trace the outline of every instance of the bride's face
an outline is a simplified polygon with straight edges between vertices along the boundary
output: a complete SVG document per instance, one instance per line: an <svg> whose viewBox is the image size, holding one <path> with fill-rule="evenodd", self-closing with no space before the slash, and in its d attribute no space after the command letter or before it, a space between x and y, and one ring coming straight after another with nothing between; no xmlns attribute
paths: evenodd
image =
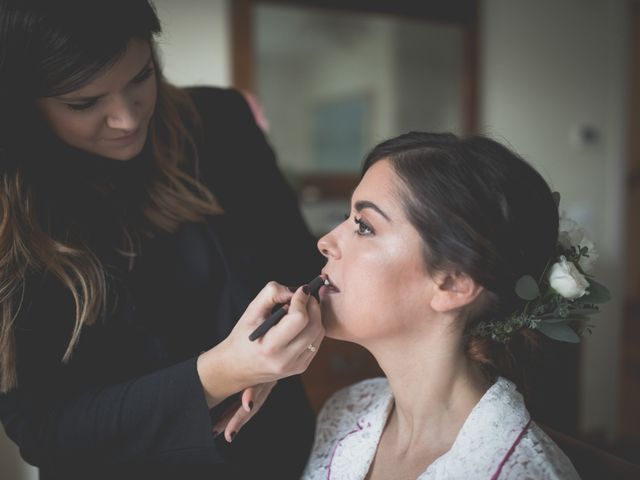
<svg viewBox="0 0 640 480"><path fill-rule="evenodd" d="M327 258L327 263L323 271L335 288L322 287L321 294L322 319L329 337L366 344L376 340L415 330L429 310L429 296L435 285L427 273L422 252L422 239L405 214L401 201L403 191L400 180L387 160L380 160L369 169L352 195L350 215L343 223L319 240L318 248Z"/></svg>

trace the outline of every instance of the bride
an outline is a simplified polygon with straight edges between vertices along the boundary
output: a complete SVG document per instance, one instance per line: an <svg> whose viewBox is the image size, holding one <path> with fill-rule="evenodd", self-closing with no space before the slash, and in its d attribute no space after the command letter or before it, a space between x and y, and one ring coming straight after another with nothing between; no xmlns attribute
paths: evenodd
<svg viewBox="0 0 640 480"><path fill-rule="evenodd" d="M569 263L568 257L558 258L558 216L555 198L545 181L529 164L495 141L481 137L459 138L453 135L412 132L379 144L366 158L363 177L353 194L349 217L317 243L328 262L322 273L332 284L321 291L322 319L329 337L361 344L375 356L387 378L369 379L341 390L327 401L319 416L313 449L303 479L570 479L579 478L569 459L530 418L521 395L500 369L508 346L518 338L532 338L542 333L561 339L575 334L565 313L590 297L585 286L581 292L543 294L551 264ZM538 320L535 315L549 319L560 304L567 308L554 323ZM577 287L585 277L573 263Z"/></svg>

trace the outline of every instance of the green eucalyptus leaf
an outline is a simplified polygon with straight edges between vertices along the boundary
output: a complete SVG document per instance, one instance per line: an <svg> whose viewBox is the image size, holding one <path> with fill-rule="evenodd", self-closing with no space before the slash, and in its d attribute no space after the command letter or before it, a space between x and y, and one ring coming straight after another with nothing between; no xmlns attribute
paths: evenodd
<svg viewBox="0 0 640 480"><path fill-rule="evenodd" d="M609 290L603 285L597 282L591 278L588 278L589 286L588 290L588 294L580 299L582 302L587 303L599 304L604 303L610 301L611 297Z"/></svg>
<svg viewBox="0 0 640 480"><path fill-rule="evenodd" d="M583 314L578 314L570 313L566 317L550 316L546 316L545 318L541 318L541 321L547 323L559 323L564 322L566 323L572 321L579 321L588 320L591 318L587 315Z"/></svg>
<svg viewBox="0 0 640 480"><path fill-rule="evenodd" d="M568 318L554 317L547 317L541 320L543 321L541 322L546 323L552 324L559 323L566 323L570 320Z"/></svg>
<svg viewBox="0 0 640 480"><path fill-rule="evenodd" d="M541 322L537 328L543 334L552 339L572 343L580 343L580 338L574 330L570 326L563 322L561 323L557 323Z"/></svg>
<svg viewBox="0 0 640 480"><path fill-rule="evenodd" d="M515 291L518 296L522 299L529 301L533 300L539 296L540 294L539 288L535 279L530 275L523 275L517 282L515 286Z"/></svg>
<svg viewBox="0 0 640 480"><path fill-rule="evenodd" d="M555 191L551 193L557 208L559 206L560 200L561 197L559 192Z"/></svg>
<svg viewBox="0 0 640 480"><path fill-rule="evenodd" d="M577 320L586 320L590 319L588 315L575 313L572 312L567 315L566 320L572 320L570 321Z"/></svg>
<svg viewBox="0 0 640 480"><path fill-rule="evenodd" d="M597 308L578 308L574 309L571 309L569 312L570 315L576 314L581 315L589 315L597 313L600 310Z"/></svg>

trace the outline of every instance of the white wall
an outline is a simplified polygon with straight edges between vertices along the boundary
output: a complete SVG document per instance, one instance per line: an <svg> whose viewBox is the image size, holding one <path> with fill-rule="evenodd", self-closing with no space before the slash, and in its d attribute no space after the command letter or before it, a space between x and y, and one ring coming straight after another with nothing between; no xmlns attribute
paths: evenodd
<svg viewBox="0 0 640 480"><path fill-rule="evenodd" d="M18 448L6 435L3 428L0 426L0 478L10 480L38 480L38 469L29 465L21 459Z"/></svg>
<svg viewBox="0 0 640 480"><path fill-rule="evenodd" d="M628 31L623 0L484 0L481 23L481 130L508 141L521 154L539 168L552 187L561 192L563 207L590 232L601 253L600 267L596 273L611 287L614 299L597 319L594 334L584 342L582 352L580 424L583 431L603 430L610 435L615 431L617 418L621 311L622 224L623 192L622 174L626 151L626 98ZM597 128L599 140L590 146L579 146L572 137L582 123Z"/></svg>
<svg viewBox="0 0 640 480"><path fill-rule="evenodd" d="M413 130L423 130L437 132L447 131L460 134L463 130L462 114L463 110L461 91L464 74L463 63L464 57L462 29L451 25L432 23L426 25L422 20L407 21L395 24L395 42L394 51L395 65L394 72L397 101L396 107L396 127L393 135Z"/></svg>
<svg viewBox="0 0 640 480"><path fill-rule="evenodd" d="M179 85L188 85L201 84L223 86L228 86L231 82L230 55L230 39L229 4L227 0L152 0L156 6L163 28L163 36L158 40L167 78L173 83Z"/></svg>

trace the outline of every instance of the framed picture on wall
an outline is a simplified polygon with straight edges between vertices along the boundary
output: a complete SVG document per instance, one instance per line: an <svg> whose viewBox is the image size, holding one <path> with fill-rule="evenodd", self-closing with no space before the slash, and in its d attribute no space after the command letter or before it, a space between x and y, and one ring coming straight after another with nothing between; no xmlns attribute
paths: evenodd
<svg viewBox="0 0 640 480"><path fill-rule="evenodd" d="M365 93L358 93L351 95L340 95L316 102L310 111L311 119L311 133L312 161L316 172L351 173L356 173L360 170L362 159L371 143L370 122L372 114L372 95Z"/></svg>

